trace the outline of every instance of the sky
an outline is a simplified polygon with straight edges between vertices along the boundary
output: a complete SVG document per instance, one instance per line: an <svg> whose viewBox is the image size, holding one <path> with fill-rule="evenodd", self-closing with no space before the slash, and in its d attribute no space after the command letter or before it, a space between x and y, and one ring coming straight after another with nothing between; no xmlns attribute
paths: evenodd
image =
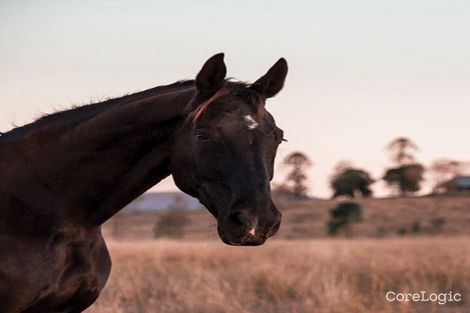
<svg viewBox="0 0 470 313"><path fill-rule="evenodd" d="M289 64L289 72L284 90L274 98L268 100L267 107L285 133L288 142L281 145L277 160L275 181L282 181L287 171L280 164L283 158L293 151L302 151L312 159L314 165L309 169L310 194L319 197L331 196L328 180L338 161L346 160L368 171L378 180L391 163L384 146L395 137L407 136L418 145L417 159L428 167L434 159L447 158L465 161L470 159L470 1L433 0L351 1L213 1L19 1L1 0L0 5L0 131L8 131L14 125L23 125L46 113L67 108L74 104L84 104L194 77L206 59L216 53L225 51L228 76L245 81L256 81L279 57L285 57ZM152 189L159 191L175 190L170 178ZM388 194L382 183L376 183L373 189L378 196ZM425 183L424 191L429 190L431 184Z"/></svg>

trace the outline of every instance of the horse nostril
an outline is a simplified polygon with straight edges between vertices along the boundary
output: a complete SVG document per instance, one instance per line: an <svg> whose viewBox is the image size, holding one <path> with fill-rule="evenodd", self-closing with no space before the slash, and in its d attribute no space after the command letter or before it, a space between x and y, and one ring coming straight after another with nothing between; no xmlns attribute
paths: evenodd
<svg viewBox="0 0 470 313"><path fill-rule="evenodd" d="M247 223L245 218L243 214L240 212L233 212L228 215L225 222L225 227L229 229L230 231L231 232L241 236L245 233L247 227Z"/></svg>

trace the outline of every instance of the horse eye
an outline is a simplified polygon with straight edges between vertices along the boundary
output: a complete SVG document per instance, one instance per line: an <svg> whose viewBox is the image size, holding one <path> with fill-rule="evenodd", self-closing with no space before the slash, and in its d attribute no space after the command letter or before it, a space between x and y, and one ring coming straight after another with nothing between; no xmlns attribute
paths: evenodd
<svg viewBox="0 0 470 313"><path fill-rule="evenodd" d="M199 141L201 141L205 142L210 141L210 139L208 135L202 132L198 131L196 131L195 134L196 139Z"/></svg>

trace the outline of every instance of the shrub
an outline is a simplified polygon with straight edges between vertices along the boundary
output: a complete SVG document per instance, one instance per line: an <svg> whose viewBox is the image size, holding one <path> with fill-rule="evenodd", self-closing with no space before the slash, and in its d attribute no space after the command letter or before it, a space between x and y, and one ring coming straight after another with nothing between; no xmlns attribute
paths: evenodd
<svg viewBox="0 0 470 313"><path fill-rule="evenodd" d="M405 235L406 235L407 231L405 227L404 226L400 227L397 231L397 234L402 236Z"/></svg>
<svg viewBox="0 0 470 313"><path fill-rule="evenodd" d="M154 227L154 237L157 238L167 237L170 238L181 238L184 233L184 229L189 222L189 220L184 212L176 211L169 211L163 215L156 223Z"/></svg>
<svg viewBox="0 0 470 313"><path fill-rule="evenodd" d="M345 202L341 203L330 211L330 219L327 224L328 230L328 235L335 235L342 231L348 236L352 236L351 223L358 222L362 221L362 211L361 207L358 203L354 202Z"/></svg>
<svg viewBox="0 0 470 313"><path fill-rule="evenodd" d="M421 226L419 221L414 221L411 227L411 232L414 233L419 233L421 230Z"/></svg>

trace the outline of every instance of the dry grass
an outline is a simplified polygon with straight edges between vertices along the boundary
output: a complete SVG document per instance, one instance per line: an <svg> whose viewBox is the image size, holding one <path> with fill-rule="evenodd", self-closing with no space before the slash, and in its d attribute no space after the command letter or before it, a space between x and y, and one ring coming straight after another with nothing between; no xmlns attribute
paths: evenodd
<svg viewBox="0 0 470 313"><path fill-rule="evenodd" d="M110 242L109 246L114 263L111 277L98 302L87 313L127 312L192 313L296 313L327 312L343 313L368 312L470 312L470 237L445 238L429 237L417 238L389 239L333 240L329 239L282 241L271 241L260 247L229 247L215 241L201 242L148 241L144 242ZM390 290L401 292L411 292L424 290L428 292L461 292L465 300L458 304L389 303L385 299L385 293Z"/></svg>

